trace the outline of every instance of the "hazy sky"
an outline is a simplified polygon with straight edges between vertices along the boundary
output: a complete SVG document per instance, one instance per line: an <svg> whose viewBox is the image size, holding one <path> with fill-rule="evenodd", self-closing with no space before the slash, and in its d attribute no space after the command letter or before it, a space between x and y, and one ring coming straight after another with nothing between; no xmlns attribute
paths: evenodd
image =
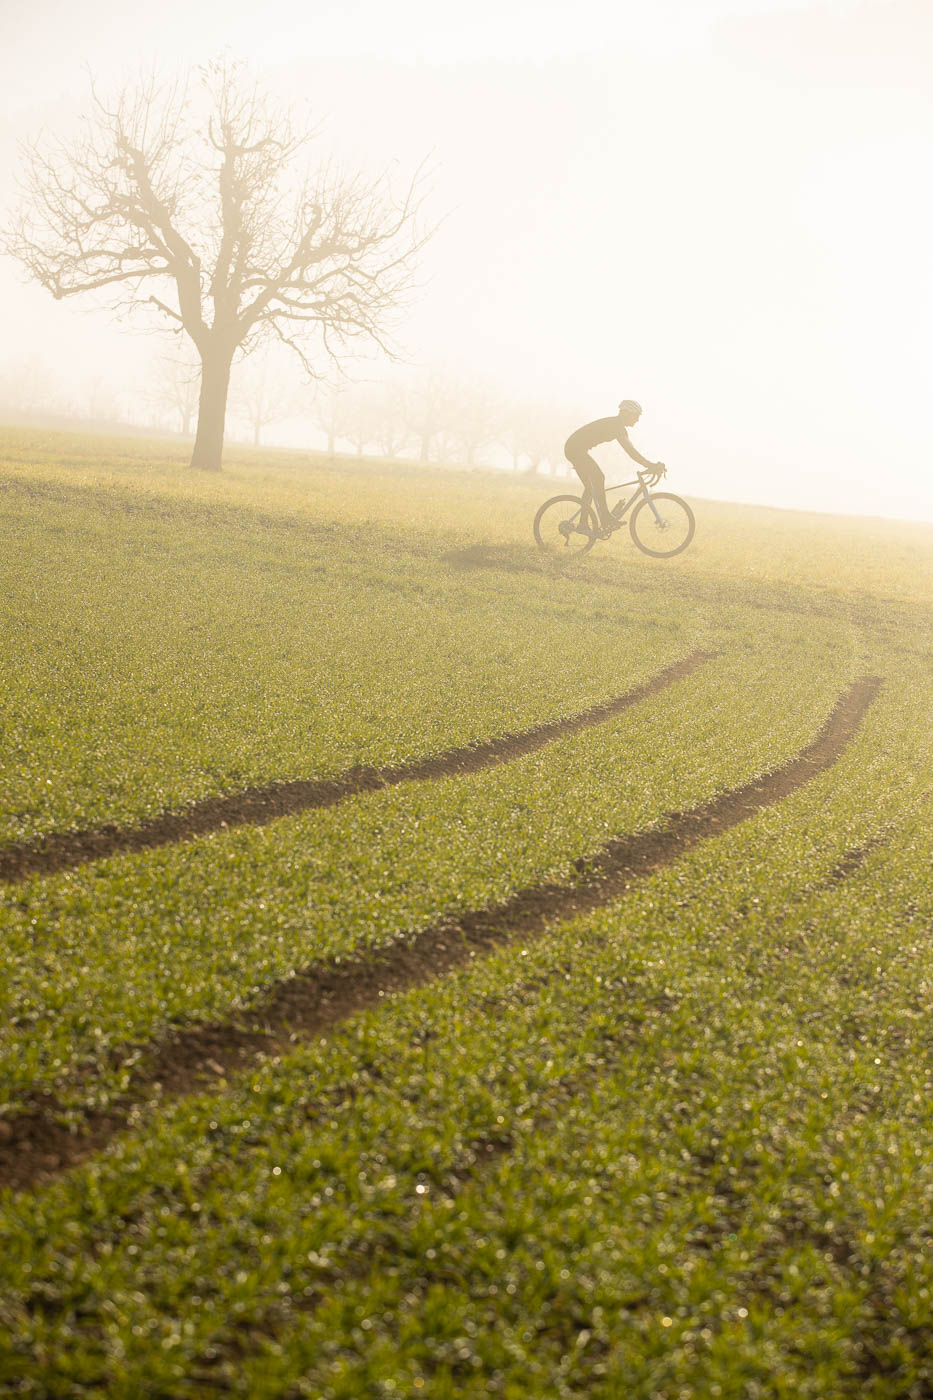
<svg viewBox="0 0 933 1400"><path fill-rule="evenodd" d="M673 0L447 5L431 0L306 4L296 0L165 0L151 16L126 3L0 0L4 102L2 202L10 197L9 167L16 135L69 124L86 89L85 62L105 85L121 83L143 61L172 68L228 51L249 56L269 85L302 97L327 119L323 142L355 160L411 168L430 151L435 169L433 207L448 218L428 251L426 290L403 335L415 360L493 379L504 391L566 406L566 431L634 396L646 410L634 437L644 452L667 460L675 486L701 495L933 519L933 428L930 411L933 213L933 3L929 0L866 0L785 6L774 0ZM140 337L123 338L105 316L54 303L41 289L21 287L14 265L0 261L0 291L7 309L0 338L0 363L35 352L67 380L90 369L143 375L153 347Z"/></svg>

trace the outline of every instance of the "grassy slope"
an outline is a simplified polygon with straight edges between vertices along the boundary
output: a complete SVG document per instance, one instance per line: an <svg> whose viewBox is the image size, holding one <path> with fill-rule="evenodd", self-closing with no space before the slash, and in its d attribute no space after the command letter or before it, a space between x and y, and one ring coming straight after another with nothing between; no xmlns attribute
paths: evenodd
<svg viewBox="0 0 933 1400"><path fill-rule="evenodd" d="M359 530L326 529L284 519L258 523L247 511L176 503L135 510L120 509L101 491L67 491L58 500L9 489L0 499L8 540L0 570L6 603L3 622L4 808L0 837L21 838L51 830L145 817L207 796L277 779L330 775L357 763L393 763L531 724L615 694L632 645L647 639L637 619L621 637L608 611L583 634L579 608L549 609L534 581L519 577L507 590L468 578ZM660 667L679 645L677 620L665 619L654 650ZM537 677L535 686L515 686L515 671Z"/></svg>
<svg viewBox="0 0 933 1400"><path fill-rule="evenodd" d="M432 1394L611 1395L620 1383L636 1395L763 1393L813 1396L922 1394L931 1333L926 1215L930 1066L924 1046L923 986L930 973L930 791L920 784L875 808L867 798L924 754L920 702L904 728L890 703L835 770L776 810L696 852L598 916L560 929L520 959L510 952L356 1022L332 1040L266 1067L237 1092L168 1111L149 1132L121 1140L105 1158L15 1210L2 1242L17 1343L6 1364L45 1383L53 1361L62 1395L77 1374L119 1393L197 1394L211 1376L241 1395L278 1395L303 1371L305 1395L363 1396L411 1393L420 1379ZM888 830L892 842L840 889L827 883L847 844ZM877 751L893 715L897 733L886 760Z"/></svg>
<svg viewBox="0 0 933 1400"><path fill-rule="evenodd" d="M231 554L257 578L260 554L247 507L284 521L297 554L326 522L341 522L328 562L330 585L368 597L373 575L391 580L398 605L473 618L482 635L496 617L509 654L498 679L481 645L452 645L480 702L450 723L449 691L409 690L414 752L430 751L440 735L496 733L506 702L531 719L580 707L698 643L723 649L716 664L625 717L487 774L361 798L338 809L31 883L4 901L8 994L39 1011L19 1035L30 1074L10 1073L11 1088L123 1031L127 1013L106 955L109 935L141 980L132 997L143 1034L188 1001L214 1009L314 951L345 947L536 878L566 873L570 857L778 762L810 737L847 677L875 670L887 685L840 764L775 809L699 848L601 912L359 1018L329 1039L265 1067L234 1092L164 1109L59 1185L11 1202L0 1230L4 1274L0 1379L23 1394L208 1394L351 1396L569 1395L928 1395L931 1281L926 1228L930 1071L922 1001L931 980L931 575L931 532L869 522L823 522L814 548L814 519L704 505L697 552L664 566L607 548L566 575L539 572L524 537L537 492L500 480L388 475L276 462L261 481L250 457L219 482L194 480L132 443L100 465L98 444L20 439L5 472L70 490L36 508L31 559L52 511L68 550L47 548L38 598L49 599L70 569L85 569L95 528L108 542L109 569L130 570L139 510L118 526L112 501L157 496L167 560L183 529L223 534L196 562L216 591ZM235 745L256 701L244 676L227 671L236 698L209 781L230 782ZM340 763L324 743L305 750L274 723L265 730L270 762ZM78 756L53 770L71 795L46 821L95 808ZM371 672L340 698L347 726L388 686ZM123 737L121 792L145 793L146 756ZM179 741L174 792L203 791L189 774L204 734ZM268 616L297 565L276 535ZM396 753L398 711L379 711L371 751ZM555 638L581 635L570 672L550 664ZM175 653L168 604L160 612L168 687ZM103 585L86 620L89 634L107 631ZM64 708L81 725L88 663ZM443 559L481 540L480 568ZM131 634L146 651L148 610L136 610ZM232 603L222 636L236 638L243 617ZM389 518L376 535L355 535L361 519ZM267 667L274 646L259 640L252 669ZM525 646L532 625L546 645Z"/></svg>
<svg viewBox="0 0 933 1400"><path fill-rule="evenodd" d="M679 805L692 806L767 769L809 740L840 689L847 658L828 651L806 675L788 667L786 651L777 650L764 665L748 657L720 658L672 692L586 733L557 741L541 752L481 774L361 796L330 810L291 818L257 831L246 828L143 857L124 856L55 878L37 878L0 896L0 1005L3 1009L0 1058L10 1094L54 1081L62 1099L91 1094L98 1103L124 1079L119 1060L91 1084L71 1089L69 1069L145 1038L179 1019L216 1018L232 1003L243 1004L264 984L310 962L389 941L457 910L494 903L523 886L572 875L572 861L593 854L608 836L642 828ZM727 699L742 690L741 708Z"/></svg>

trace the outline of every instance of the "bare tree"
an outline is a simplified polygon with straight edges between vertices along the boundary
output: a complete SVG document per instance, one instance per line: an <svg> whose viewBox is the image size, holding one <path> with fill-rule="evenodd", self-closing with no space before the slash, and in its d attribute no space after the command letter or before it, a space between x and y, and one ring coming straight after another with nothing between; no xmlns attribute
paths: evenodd
<svg viewBox="0 0 933 1400"><path fill-rule="evenodd" d="M319 389L313 404L313 417L319 427L327 434L328 452L333 455L339 442L348 443L355 448L357 455L362 455L366 446L373 441L377 429L372 386L355 384L345 378L328 382Z"/></svg>
<svg viewBox="0 0 933 1400"><path fill-rule="evenodd" d="M250 426L254 446L260 445L262 429L287 417L295 410L297 397L294 386L268 358L258 362L252 361L234 368L231 382L233 401L241 416Z"/></svg>
<svg viewBox="0 0 933 1400"><path fill-rule="evenodd" d="M514 471L524 470L532 474L538 474L545 462L553 463L558 455L562 456L562 442L567 433L561 434L561 425L555 421L552 411L545 405L530 403L517 403L507 410L507 424L503 437L503 444L511 454Z"/></svg>
<svg viewBox="0 0 933 1400"><path fill-rule="evenodd" d="M487 385L476 383L461 386L455 396L450 415L444 426L443 437L447 452L461 459L469 466L475 465L480 451L500 440L506 416L502 403L494 389Z"/></svg>
<svg viewBox="0 0 933 1400"><path fill-rule="evenodd" d="M200 370L193 357L176 354L160 358L152 384L146 397L156 409L166 410L175 416L179 431L186 437L190 436L198 405Z"/></svg>
<svg viewBox="0 0 933 1400"><path fill-rule="evenodd" d="M456 401L456 388L444 374L431 372L406 389L403 395L403 409L410 436L417 447L419 460L424 463L430 461L438 442L454 416Z"/></svg>
<svg viewBox="0 0 933 1400"><path fill-rule="evenodd" d="M342 415L340 436L354 447L358 456L362 456L367 446L372 444L376 441L379 425L379 407L373 385L351 385L344 394L341 410Z"/></svg>
<svg viewBox="0 0 933 1400"><path fill-rule="evenodd" d="M123 396L108 376L98 374L87 377L80 385L78 401L80 417L99 423L120 421L124 416Z"/></svg>
<svg viewBox="0 0 933 1400"><path fill-rule="evenodd" d="M348 387L344 381L319 384L312 406L312 418L327 436L327 450L332 456L336 450L337 440L342 437L345 418L345 404Z"/></svg>
<svg viewBox="0 0 933 1400"><path fill-rule="evenodd" d="M37 355L23 359L19 357L0 367L0 415L15 417L65 414L73 411L74 405L64 392L56 377Z"/></svg>
<svg viewBox="0 0 933 1400"><path fill-rule="evenodd" d="M241 66L220 61L203 70L208 113L199 121L186 85L160 86L153 77L127 88L109 105L92 90L93 106L83 134L71 143L40 141L25 148L25 199L3 238L4 247L56 298L101 292L121 308L154 308L171 328L192 341L202 364L198 419L192 466L220 470L230 373L234 356L276 339L296 353L308 375L316 375L309 356L315 339L335 359L360 340L388 351L389 324L412 290L415 258L429 234L419 230L422 181L417 173L402 198L395 198L387 180L350 176L327 164L314 174L299 174L296 166L311 135L296 130L293 115L246 81Z"/></svg>
<svg viewBox="0 0 933 1400"><path fill-rule="evenodd" d="M395 383L385 383L371 386L371 413L372 441L384 458L394 458L411 442L411 434L406 421L404 397L401 386Z"/></svg>
<svg viewBox="0 0 933 1400"><path fill-rule="evenodd" d="M349 398L360 421L360 430L366 431L366 442L379 450L381 456L396 456L407 447L412 438L405 415L405 404L401 384L363 384Z"/></svg>

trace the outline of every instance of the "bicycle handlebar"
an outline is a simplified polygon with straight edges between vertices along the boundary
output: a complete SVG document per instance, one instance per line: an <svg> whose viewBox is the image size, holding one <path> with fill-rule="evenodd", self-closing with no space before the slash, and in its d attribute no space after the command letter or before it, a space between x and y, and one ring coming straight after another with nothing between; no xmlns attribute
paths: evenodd
<svg viewBox="0 0 933 1400"><path fill-rule="evenodd" d="M651 486L655 485L660 479L666 475L666 465L661 462L656 469L640 469L635 479L605 487L607 494L633 486L637 484Z"/></svg>

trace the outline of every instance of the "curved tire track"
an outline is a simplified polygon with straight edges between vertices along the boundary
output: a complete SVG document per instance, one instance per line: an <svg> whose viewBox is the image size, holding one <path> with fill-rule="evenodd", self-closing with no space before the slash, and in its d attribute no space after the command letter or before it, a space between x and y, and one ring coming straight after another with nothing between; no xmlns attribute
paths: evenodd
<svg viewBox="0 0 933 1400"><path fill-rule="evenodd" d="M855 681L836 703L815 740L780 768L688 811L670 813L661 826L609 841L593 860L586 862L584 878L574 886L549 883L520 890L503 902L439 922L410 937L347 962L316 965L270 986L258 1002L242 1015L260 1028L250 1030L229 1022L187 1027L153 1045L135 1072L126 1096L109 1113L87 1114L81 1133L73 1133L57 1120L53 1096L38 1097L29 1111L0 1123L0 1186L23 1188L73 1166L100 1149L131 1122L133 1111L156 1089L171 1099L214 1085L249 1066L259 1054L286 1053L296 1038L323 1034L357 1012L377 1006L382 998L434 980L499 945L541 934L550 924L593 910L619 897L637 880L670 863L699 842L723 832L780 801L835 763L851 740L883 682L875 676Z"/></svg>
<svg viewBox="0 0 933 1400"><path fill-rule="evenodd" d="M108 825L82 831L54 833L30 841L0 846L0 883L14 883L34 874L49 874L120 853L150 850L241 825L266 825L282 817L309 810L327 808L357 794L374 791L412 781L425 781L472 773L524 756L557 739L603 722L691 674L717 653L698 650L625 693L573 715L471 746L455 747L425 758L382 768L358 767L330 779L289 781L254 787L229 796L206 799L176 813L168 812L134 826Z"/></svg>

